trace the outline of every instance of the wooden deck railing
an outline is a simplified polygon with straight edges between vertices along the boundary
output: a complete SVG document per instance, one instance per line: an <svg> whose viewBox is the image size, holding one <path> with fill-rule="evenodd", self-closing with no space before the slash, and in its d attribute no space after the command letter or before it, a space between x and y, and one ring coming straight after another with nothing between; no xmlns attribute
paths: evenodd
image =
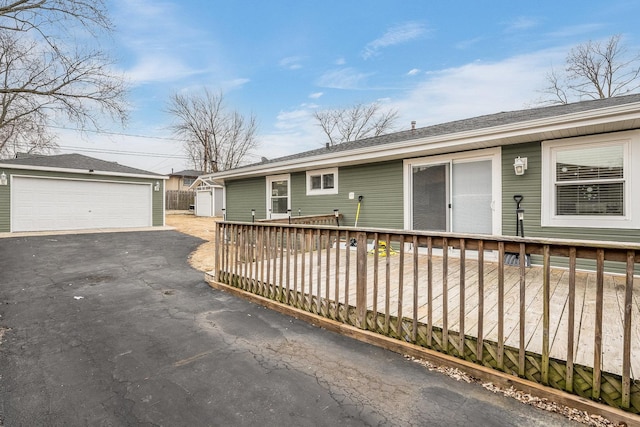
<svg viewBox="0 0 640 427"><path fill-rule="evenodd" d="M640 244L451 234L266 223L219 222L217 226L215 280L311 313L441 352L636 413L640 413L640 278ZM623 274L609 274L613 263L622 268ZM593 271L581 270L576 266L592 262ZM541 264L528 266L531 256ZM569 266L558 269L556 263Z"/></svg>
<svg viewBox="0 0 640 427"><path fill-rule="evenodd" d="M257 221L260 223L291 224L321 225L339 225L339 223L342 219L342 214L339 214L337 218L336 218L335 214L322 214L320 215L290 216L291 217L272 219L261 219Z"/></svg>

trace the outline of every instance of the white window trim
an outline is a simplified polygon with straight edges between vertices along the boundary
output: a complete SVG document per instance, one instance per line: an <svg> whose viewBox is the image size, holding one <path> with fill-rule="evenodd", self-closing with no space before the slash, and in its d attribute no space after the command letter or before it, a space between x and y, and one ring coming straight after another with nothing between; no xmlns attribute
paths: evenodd
<svg viewBox="0 0 640 427"><path fill-rule="evenodd" d="M412 205L413 201L412 182L412 168L415 166L421 166L433 164L440 164L450 162L456 162L490 160L492 161L492 180L493 184L492 193L492 209L493 213L492 220L492 235L502 235L502 180L501 147L487 149L418 158L404 160L404 225L405 229L410 230L412 226L413 220L412 216L413 212ZM451 225L448 220L447 228L450 230Z"/></svg>
<svg viewBox="0 0 640 427"><path fill-rule="evenodd" d="M542 194L541 225L546 227L597 228L640 228L640 198L634 196L633 187L640 185L640 131L630 131L604 135L598 135L557 140L542 141ZM624 216L605 216L555 215L556 198L555 185L555 153L564 148L571 149L587 146L604 146L607 145L624 145L624 157L623 161L625 188L624 199Z"/></svg>
<svg viewBox="0 0 640 427"><path fill-rule="evenodd" d="M287 209L290 210L291 208L291 183L290 174L282 174L280 175L274 175L266 177L266 211L268 219L288 218L288 213L279 214L275 214L270 212L271 206L271 185L273 181L287 180Z"/></svg>
<svg viewBox="0 0 640 427"><path fill-rule="evenodd" d="M306 174L306 195L310 196L315 195L321 195L338 194L338 167L330 168L307 171ZM329 174L333 174L334 178L334 188L328 189L311 189L311 177L319 175L326 175Z"/></svg>

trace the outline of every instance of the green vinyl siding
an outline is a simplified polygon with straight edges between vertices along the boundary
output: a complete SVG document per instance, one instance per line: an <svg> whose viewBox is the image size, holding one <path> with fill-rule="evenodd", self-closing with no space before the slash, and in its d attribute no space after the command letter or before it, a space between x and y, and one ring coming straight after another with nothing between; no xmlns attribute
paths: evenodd
<svg viewBox="0 0 640 427"><path fill-rule="evenodd" d="M574 227L541 227L541 209L550 207L542 206L542 152L541 143L537 142L502 147L503 204L503 235L515 235L516 220L514 194L521 194L524 198L520 207L525 208L524 219L524 225L525 237L536 237L587 240L640 242L640 229L625 229ZM513 166L514 159L519 156L528 158L528 168L524 176L515 176ZM640 215L640 212L634 212L633 215Z"/></svg>
<svg viewBox="0 0 640 427"><path fill-rule="evenodd" d="M250 210L255 209L256 213L256 219L262 219L266 218L266 181L265 177L225 181L226 203L226 216L229 221L243 221L250 222L252 219Z"/></svg>
<svg viewBox="0 0 640 427"><path fill-rule="evenodd" d="M306 172L295 173L291 175L292 214L297 215L299 209L302 215L332 214L335 209L339 209L342 219L341 225L351 226L355 224L359 195L363 195L358 222L358 226L367 227L403 229L403 164L401 160L338 168L337 179L339 194L311 195L306 195ZM354 192L354 199L349 199L349 192Z"/></svg>
<svg viewBox="0 0 640 427"><path fill-rule="evenodd" d="M541 209L541 148L539 142L502 147L502 235L512 236L516 234L516 203L513 198L514 194L524 196L520 207L524 209L524 227L525 237L546 237L540 227ZM514 172L514 160L519 156L527 159L528 167L524 175L516 176Z"/></svg>
<svg viewBox="0 0 640 427"><path fill-rule="evenodd" d="M630 242L640 242L640 230L634 229L591 228L579 227L541 227L541 209L550 207L542 206L542 150L540 142L502 147L503 209L503 235L516 235L516 204L513 199L513 195L518 194L524 196L520 207L524 209L524 236L529 237L554 238L572 240L588 240ZM513 165L514 161L517 156L528 158L528 168L523 176L515 176ZM615 262L605 262L605 270L624 274L625 264ZM595 263L591 261L578 260L577 268L591 270L595 268ZM557 259L552 256L552 264L564 267L568 267L566 258ZM535 264L542 264L542 259L538 256L533 256L531 261Z"/></svg>
<svg viewBox="0 0 640 427"><path fill-rule="evenodd" d="M291 173L290 178L291 205L292 216L332 214L337 208L343 217L341 225L353 226L355 222L359 194L363 196L358 226L403 229L403 188L402 184L403 168L402 160L339 168L337 176L339 194L306 195L306 171ZM266 177L233 180L225 181L227 219L235 221L251 221L251 209L256 209L256 219L266 219ZM349 199L349 192L354 192L354 199Z"/></svg>
<svg viewBox="0 0 640 427"><path fill-rule="evenodd" d="M10 184L5 186L0 186L0 232L10 232ZM10 177L11 171L5 169L0 170L0 175L3 171L7 176L7 180L10 182Z"/></svg>
<svg viewBox="0 0 640 427"><path fill-rule="evenodd" d="M8 182L8 186L0 186L0 232L10 232L10 209L11 187L11 175L29 176L88 180L148 183L153 186L157 180L160 182L160 191L152 191L152 226L164 226L164 190L163 192L164 181L162 180L148 178L138 178L111 176L104 176L93 174L80 174L66 173L18 169L3 169L2 170L7 176Z"/></svg>

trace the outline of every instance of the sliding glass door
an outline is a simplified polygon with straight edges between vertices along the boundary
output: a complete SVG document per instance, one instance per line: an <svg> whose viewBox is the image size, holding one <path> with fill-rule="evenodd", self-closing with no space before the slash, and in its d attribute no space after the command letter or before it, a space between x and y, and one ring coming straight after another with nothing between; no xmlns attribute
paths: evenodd
<svg viewBox="0 0 640 427"><path fill-rule="evenodd" d="M407 161L410 173L409 179L410 183L409 195L410 228L416 230L446 231L479 234L490 234L498 232L499 220L494 216L500 213L495 211L496 201L499 196L498 182L499 172L499 155L474 157L450 158L440 156L436 158Z"/></svg>

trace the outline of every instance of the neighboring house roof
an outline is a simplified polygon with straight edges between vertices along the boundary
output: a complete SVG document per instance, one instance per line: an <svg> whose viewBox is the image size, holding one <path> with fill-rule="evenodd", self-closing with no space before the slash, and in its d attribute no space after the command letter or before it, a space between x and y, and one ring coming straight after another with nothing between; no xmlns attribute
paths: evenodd
<svg viewBox="0 0 640 427"><path fill-rule="evenodd" d="M0 165L8 168L13 167L19 169L34 169L78 173L89 173L125 176L141 176L159 179L165 179L167 178L155 173L122 165L115 162L111 162L79 154L73 153L72 154L50 155L22 155L14 159L0 160Z"/></svg>
<svg viewBox="0 0 640 427"><path fill-rule="evenodd" d="M439 154L449 152L528 142L538 140L555 139L640 128L640 93L625 96L498 113L460 120L343 143L335 146L316 149L212 174L205 175L220 180L327 167Z"/></svg>
<svg viewBox="0 0 640 427"><path fill-rule="evenodd" d="M180 177L197 178L199 176L204 174L205 172L204 171L192 170L184 170L182 171L176 172L172 172L172 173L168 175L171 177L175 176Z"/></svg>

